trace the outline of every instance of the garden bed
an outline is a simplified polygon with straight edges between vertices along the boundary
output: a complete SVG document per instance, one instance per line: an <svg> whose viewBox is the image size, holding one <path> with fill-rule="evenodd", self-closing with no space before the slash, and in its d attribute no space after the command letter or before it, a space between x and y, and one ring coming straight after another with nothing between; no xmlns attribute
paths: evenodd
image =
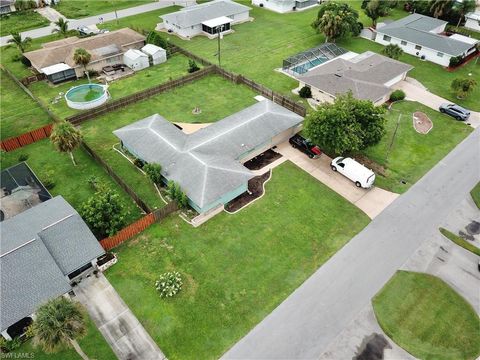
<svg viewBox="0 0 480 360"><path fill-rule="evenodd" d="M276 152L271 149L269 149L261 154L260 154L244 163L243 165L250 170L259 170L272 163L278 159L282 157L282 155Z"/></svg>
<svg viewBox="0 0 480 360"><path fill-rule="evenodd" d="M248 191L242 194L231 201L227 204L225 206L226 211L230 212L234 212L239 210L244 207L251 202L258 198L262 196L264 191L264 184L270 177L270 170L262 175L256 176L248 181Z"/></svg>
<svg viewBox="0 0 480 360"><path fill-rule="evenodd" d="M424 113L422 112L417 111L415 112L414 112L412 117L413 121L413 125L416 131L421 134L426 134L433 128L433 124L429 117Z"/></svg>

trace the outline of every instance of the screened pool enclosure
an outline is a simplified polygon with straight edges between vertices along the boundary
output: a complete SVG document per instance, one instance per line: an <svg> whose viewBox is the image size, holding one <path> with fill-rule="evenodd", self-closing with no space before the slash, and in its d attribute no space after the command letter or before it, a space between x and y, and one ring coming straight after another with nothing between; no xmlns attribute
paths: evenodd
<svg viewBox="0 0 480 360"><path fill-rule="evenodd" d="M283 60L283 70L294 75L304 74L312 68L321 64L329 60L331 60L343 54L347 53L347 50L343 49L332 43L324 43L322 45L309 49Z"/></svg>

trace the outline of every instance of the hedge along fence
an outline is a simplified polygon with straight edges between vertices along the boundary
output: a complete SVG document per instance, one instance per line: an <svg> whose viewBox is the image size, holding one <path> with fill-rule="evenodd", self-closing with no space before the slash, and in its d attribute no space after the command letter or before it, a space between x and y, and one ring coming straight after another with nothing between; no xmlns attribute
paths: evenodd
<svg viewBox="0 0 480 360"><path fill-rule="evenodd" d="M23 134L16 137L6 139L0 142L1 149L7 152L15 150L22 147L41 140L49 137L52 131L53 124L50 124Z"/></svg>

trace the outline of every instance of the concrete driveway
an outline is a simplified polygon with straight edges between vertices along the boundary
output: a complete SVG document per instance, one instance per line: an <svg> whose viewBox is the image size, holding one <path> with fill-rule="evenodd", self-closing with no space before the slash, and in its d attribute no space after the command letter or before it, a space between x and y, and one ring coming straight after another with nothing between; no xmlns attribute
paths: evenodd
<svg viewBox="0 0 480 360"><path fill-rule="evenodd" d="M375 187L368 190L356 187L352 182L342 175L331 170L330 165L332 159L323 153L318 159L311 159L298 150L293 148L287 141L277 146L276 151L280 153L286 158L291 161L350 202L366 213L372 220L400 195Z"/></svg>
<svg viewBox="0 0 480 360"><path fill-rule="evenodd" d="M393 87L396 89L400 89L404 91L406 95L406 99L409 100L416 101L426 106L438 111L439 107L442 103L451 103L452 101L445 99L430 92L425 88L413 83L409 81L401 81ZM471 115L467 123L474 128L480 127L480 113L478 112L471 111Z"/></svg>
<svg viewBox="0 0 480 360"><path fill-rule="evenodd" d="M100 272L98 277L92 276L84 279L73 289L77 300L84 305L96 325L116 355L121 360L162 360L166 358L153 340L105 277Z"/></svg>

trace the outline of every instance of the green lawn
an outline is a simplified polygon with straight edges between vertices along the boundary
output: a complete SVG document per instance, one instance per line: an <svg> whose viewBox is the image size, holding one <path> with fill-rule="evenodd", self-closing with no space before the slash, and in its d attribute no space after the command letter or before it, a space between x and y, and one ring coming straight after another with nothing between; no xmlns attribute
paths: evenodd
<svg viewBox="0 0 480 360"><path fill-rule="evenodd" d="M26 11L20 11L12 13L8 15L3 15L0 19L0 36L6 36L12 33L17 32L21 32L39 27L48 26L50 22L45 18L36 12L32 10L28 10Z"/></svg>
<svg viewBox="0 0 480 360"><path fill-rule="evenodd" d="M480 248L474 245L470 242L455 234L444 228L439 229L442 234L443 235L456 244L473 253L479 256L480 256Z"/></svg>
<svg viewBox="0 0 480 360"><path fill-rule="evenodd" d="M17 85L2 69L0 79L1 110L0 129L0 136L1 140L20 135L24 133L44 126L52 121L44 110Z"/></svg>
<svg viewBox="0 0 480 360"><path fill-rule="evenodd" d="M475 203L480 210L480 181L471 191L471 195Z"/></svg>
<svg viewBox="0 0 480 360"><path fill-rule="evenodd" d="M374 310L379 324L388 336L397 344L416 357L424 360L473 359L480 355L480 320L471 305L444 282L438 278L427 274L399 271L373 299Z"/></svg>
<svg viewBox="0 0 480 360"><path fill-rule="evenodd" d="M107 161L122 178L126 182L133 187L140 197L153 208L160 207L164 205L150 181L112 147L120 141L111 133L117 129L156 113L173 122L214 122L241 110L246 107L255 103L255 93L245 86L235 85L219 76L211 75L195 82L137 103L94 119L81 125L86 141L103 159ZM196 105L201 108L202 113L197 115L191 114Z"/></svg>
<svg viewBox="0 0 480 360"><path fill-rule="evenodd" d="M86 0L82 1L74 0L63 0L53 7L67 18L73 19L77 19L95 15L98 15L123 9L141 5L154 1L152 0Z"/></svg>
<svg viewBox="0 0 480 360"><path fill-rule="evenodd" d="M104 360L105 359L115 359L116 357L108 344L91 319L88 316L87 331L86 336L79 341L79 345L90 359ZM33 359L38 360L80 360L81 358L74 349L69 348L55 353L46 353L39 347L34 347L32 341L30 340L26 342L18 349L13 353L27 353L33 355Z"/></svg>
<svg viewBox="0 0 480 360"><path fill-rule="evenodd" d="M83 149L79 149L74 152L78 165L74 166L71 161L69 155L57 152L49 140L45 139L14 151L2 154L2 168L6 168L17 163L20 155L24 154L28 156L27 163L41 180L49 179L55 182L55 187L48 191L54 196L61 195L78 211L82 203L95 193L87 181L92 176L96 176L118 192L121 198L129 211L129 215L127 219L128 223L132 222L140 217L140 210L131 199L108 175Z"/></svg>
<svg viewBox="0 0 480 360"><path fill-rule="evenodd" d="M180 54L175 54L164 63L147 68L136 73L132 76L117 80L109 84L109 90L112 100L115 100L142 90L161 84L170 80L174 79L187 75L188 62L188 58ZM52 100L61 93L66 93L71 87L86 83L88 79L82 79L71 81L57 85L53 85L46 81L32 83L29 88L50 110L61 118L64 118L78 113L79 111L68 107L63 96L56 104L52 103Z"/></svg>
<svg viewBox="0 0 480 360"><path fill-rule="evenodd" d="M418 103L409 101L403 101L393 105L392 109L387 114L387 132L379 144L364 151L368 157L387 168L387 177L377 176L376 180L377 186L399 193L403 193L448 153L462 140L472 132L472 128L447 116ZM414 111L421 111L428 115L433 123L433 128L427 135L419 134L414 129L412 116ZM390 147L398 119L401 114L399 126L391 148ZM407 184L401 184L402 179Z"/></svg>
<svg viewBox="0 0 480 360"><path fill-rule="evenodd" d="M169 359L217 359L267 315L329 258L345 244L369 222L367 216L340 196L288 161L273 170L272 179L267 183L265 196L233 216L223 212L196 229L176 216L172 216L116 249L119 259L118 264L108 270L106 276ZM179 271L184 279L184 287L176 298L167 300L161 299L153 286L160 273L171 270ZM317 210L305 222L305 215L312 213L312 208Z"/></svg>

